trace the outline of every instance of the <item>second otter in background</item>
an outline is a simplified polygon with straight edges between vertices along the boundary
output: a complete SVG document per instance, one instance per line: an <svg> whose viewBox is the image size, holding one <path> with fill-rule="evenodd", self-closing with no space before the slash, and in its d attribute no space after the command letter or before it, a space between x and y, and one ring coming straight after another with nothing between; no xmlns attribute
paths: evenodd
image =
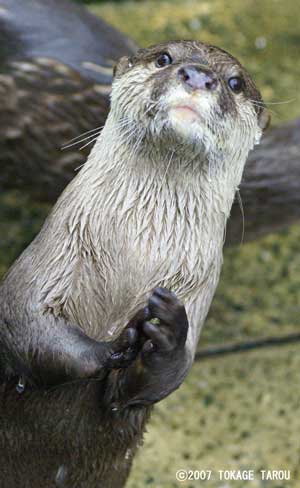
<svg viewBox="0 0 300 488"><path fill-rule="evenodd" d="M0 465L6 488L49 488L55 486L121 488L125 484L134 454L141 439L151 405L168 395L182 383L192 363L201 329L208 311L220 274L225 226L249 150L259 141L267 119L260 95L248 74L236 59L220 49L200 42L174 41L141 50L132 58L123 57L116 68L109 115L104 128L84 167L62 194L40 233L11 269L0 288L0 338L2 379L0 439L5 448ZM15 387L20 376L25 389L20 398ZM171 289L185 305L185 309L173 294L165 288Z"/></svg>

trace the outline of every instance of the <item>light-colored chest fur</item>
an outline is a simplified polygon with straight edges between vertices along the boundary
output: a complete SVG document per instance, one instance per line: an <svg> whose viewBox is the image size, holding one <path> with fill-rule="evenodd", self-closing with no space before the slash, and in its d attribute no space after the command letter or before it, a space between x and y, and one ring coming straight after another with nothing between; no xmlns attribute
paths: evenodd
<svg viewBox="0 0 300 488"><path fill-rule="evenodd" d="M52 254L51 267L44 263L47 268L47 278L40 288L43 305L52 309L54 313L62 313L68 319L82 326L87 333L98 339L106 338L118 332L137 309L145 305L147 298L155 286L164 286L175 291L180 299L185 303L191 326L189 342L195 343L211 302L218 281L222 259L222 249L225 226L234 195L235 185L229 188L226 178L221 170L215 175L213 185L208 171L201 170L199 161L194 161L186 173L175 160L168 172L163 168L147 166L144 162L138 168L127 161L110 165L100 158L96 146L85 168L62 197L53 213L44 237L47 242L47 234L58 232L55 249L50 254L46 244L44 255L49 265L49 255ZM67 206L70 199L74 202L71 208ZM227 189L222 193L222 185Z"/></svg>

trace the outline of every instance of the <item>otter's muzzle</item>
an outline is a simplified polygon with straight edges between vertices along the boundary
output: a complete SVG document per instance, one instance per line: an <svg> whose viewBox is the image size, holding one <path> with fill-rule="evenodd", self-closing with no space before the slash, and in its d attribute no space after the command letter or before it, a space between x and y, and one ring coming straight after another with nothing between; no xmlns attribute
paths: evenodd
<svg viewBox="0 0 300 488"><path fill-rule="evenodd" d="M208 69L207 70L201 66L191 64L178 69L177 76L187 90L190 91L201 90L212 91L216 90L219 82L216 76L213 72Z"/></svg>

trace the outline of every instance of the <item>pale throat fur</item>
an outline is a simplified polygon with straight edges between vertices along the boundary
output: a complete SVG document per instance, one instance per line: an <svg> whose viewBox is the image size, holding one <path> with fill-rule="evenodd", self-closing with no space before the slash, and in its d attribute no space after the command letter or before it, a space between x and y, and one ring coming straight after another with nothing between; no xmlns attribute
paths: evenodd
<svg viewBox="0 0 300 488"><path fill-rule="evenodd" d="M139 137L139 131L129 131L120 120L118 111L112 109L100 136L83 168L61 196L38 238L36 265L39 269L39 303L46 313L64 316L69 322L83 326L87 334L96 339L107 339L118 334L128 320L146 301L154 286L163 286L174 291L185 304L190 324L187 346L193 352L218 282L222 261L222 250L226 224L248 153L261 136L254 111L245 115L253 124L238 131L233 126L228 140L215 151L193 152L188 144L177 151L171 144L163 151L148 142L146 152L143 137ZM115 91L119 90L117 79ZM132 126L137 128L132 117Z"/></svg>

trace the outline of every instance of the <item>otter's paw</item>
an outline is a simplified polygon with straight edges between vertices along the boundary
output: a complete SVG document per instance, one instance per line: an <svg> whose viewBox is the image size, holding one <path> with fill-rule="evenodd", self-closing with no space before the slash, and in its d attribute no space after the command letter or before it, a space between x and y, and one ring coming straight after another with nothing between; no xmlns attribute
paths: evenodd
<svg viewBox="0 0 300 488"><path fill-rule="evenodd" d="M175 294L164 288L156 288L149 300L148 307L151 317L159 320L158 325L149 321L144 321L142 325L143 332L146 337L142 350L142 359L147 362L156 356L164 357L166 353L174 352L179 353L184 349L188 330L188 321L185 308L177 298Z"/></svg>
<svg viewBox="0 0 300 488"><path fill-rule="evenodd" d="M146 308L139 310L133 318L129 322L124 330L116 340L111 343L110 348L110 353L105 366L110 369L127 368L137 357L142 348L144 340L140 332L143 323L151 318L150 315L149 310L146 306Z"/></svg>

